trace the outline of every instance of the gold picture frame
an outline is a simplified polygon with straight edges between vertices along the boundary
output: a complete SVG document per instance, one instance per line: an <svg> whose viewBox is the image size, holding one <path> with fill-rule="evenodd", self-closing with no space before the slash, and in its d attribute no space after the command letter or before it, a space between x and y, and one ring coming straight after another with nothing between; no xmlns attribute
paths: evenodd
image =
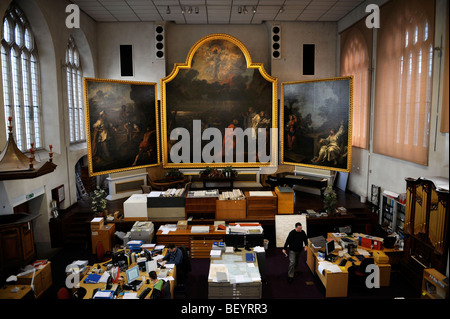
<svg viewBox="0 0 450 319"><path fill-rule="evenodd" d="M353 76L340 77L294 82L282 82L281 87L282 94L281 101L281 163L344 172L350 172L351 168L352 142L353 83Z"/></svg>
<svg viewBox="0 0 450 319"><path fill-rule="evenodd" d="M157 91L157 84L152 82L140 82L90 78L84 78L84 90L89 176L93 176L160 165L159 125Z"/></svg>
<svg viewBox="0 0 450 319"><path fill-rule="evenodd" d="M248 50L243 43L234 37L226 34L211 34L197 41L190 50L185 63L176 63L171 73L166 77L161 79L161 120L162 142L162 163L165 168L197 168L209 166L224 167L231 165L235 167L257 167L269 165L257 161L252 162L246 161L227 161L222 158L216 162L208 162L195 160L194 152L191 148L190 160L186 162L175 162L171 160L170 152L175 142L169 138L173 129L178 127L190 129L189 133L194 133L194 120L201 120L202 130L207 127L218 128L224 137L225 128L234 127L247 128L254 111L249 108L255 107L266 120L266 125L273 129L278 127L277 107L278 99L278 79L271 76L266 72L262 63L253 63ZM277 139L270 135L269 142L272 148L271 156L277 156ZM223 150L225 153L225 141Z"/></svg>

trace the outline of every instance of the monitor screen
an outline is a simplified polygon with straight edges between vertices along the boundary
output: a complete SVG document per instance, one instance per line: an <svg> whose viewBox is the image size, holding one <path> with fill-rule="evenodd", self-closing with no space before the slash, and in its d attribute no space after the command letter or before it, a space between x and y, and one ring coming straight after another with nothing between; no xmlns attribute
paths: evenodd
<svg viewBox="0 0 450 319"><path fill-rule="evenodd" d="M241 234L226 234L224 240L226 246L233 247L244 247L245 245L245 235Z"/></svg>
<svg viewBox="0 0 450 319"><path fill-rule="evenodd" d="M127 282L130 283L139 278L139 267L137 266L130 268L126 271Z"/></svg>
<svg viewBox="0 0 450 319"><path fill-rule="evenodd" d="M326 243L326 254L327 256L332 253L335 249L335 245L334 240L331 240Z"/></svg>

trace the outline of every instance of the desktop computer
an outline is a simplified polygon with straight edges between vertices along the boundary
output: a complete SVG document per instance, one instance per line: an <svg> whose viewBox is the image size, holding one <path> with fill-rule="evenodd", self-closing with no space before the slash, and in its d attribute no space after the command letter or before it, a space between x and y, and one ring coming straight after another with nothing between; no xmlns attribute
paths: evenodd
<svg viewBox="0 0 450 319"><path fill-rule="evenodd" d="M130 290L137 291L141 287L143 283L142 281L138 279L140 275L139 268L139 266L134 266L134 267L127 269L126 274L127 282L124 286L125 290Z"/></svg>
<svg viewBox="0 0 450 319"><path fill-rule="evenodd" d="M335 255L331 253L335 250L335 244L334 240L331 240L327 242L326 245L325 259L328 261L333 261L338 257Z"/></svg>

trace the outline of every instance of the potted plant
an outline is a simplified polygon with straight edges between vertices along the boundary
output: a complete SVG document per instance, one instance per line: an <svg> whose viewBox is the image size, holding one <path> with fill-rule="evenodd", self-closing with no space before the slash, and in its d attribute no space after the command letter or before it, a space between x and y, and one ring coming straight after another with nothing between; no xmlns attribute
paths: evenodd
<svg viewBox="0 0 450 319"><path fill-rule="evenodd" d="M325 210L329 215L335 212L335 206L337 202L337 197L336 193L333 189L331 185L328 185L323 193L323 198L324 208Z"/></svg>
<svg viewBox="0 0 450 319"><path fill-rule="evenodd" d="M206 165L205 169L200 171L199 173L201 178L205 178L209 177L210 173L211 174L213 170L211 167L207 166Z"/></svg>
<svg viewBox="0 0 450 319"><path fill-rule="evenodd" d="M106 197L107 196L106 191L98 186L97 186L95 190L93 192L91 196L92 201L91 206L91 207L94 212L96 216L101 216L105 210L107 202Z"/></svg>
<svg viewBox="0 0 450 319"><path fill-rule="evenodd" d="M226 177L233 178L237 176L237 171L233 169L231 165L226 167L222 170L223 175Z"/></svg>
<svg viewBox="0 0 450 319"><path fill-rule="evenodd" d="M172 168L174 169L170 169L165 175L166 179L170 179L175 180L181 179L181 178L183 175L183 173L178 170L180 169Z"/></svg>

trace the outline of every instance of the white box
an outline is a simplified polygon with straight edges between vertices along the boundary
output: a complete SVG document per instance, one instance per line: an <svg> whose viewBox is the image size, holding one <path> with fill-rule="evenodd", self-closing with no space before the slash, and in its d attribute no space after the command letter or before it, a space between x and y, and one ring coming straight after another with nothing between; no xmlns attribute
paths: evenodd
<svg viewBox="0 0 450 319"><path fill-rule="evenodd" d="M127 218L138 217L142 217L147 218L147 195L145 194L132 194L124 203L124 217Z"/></svg>

